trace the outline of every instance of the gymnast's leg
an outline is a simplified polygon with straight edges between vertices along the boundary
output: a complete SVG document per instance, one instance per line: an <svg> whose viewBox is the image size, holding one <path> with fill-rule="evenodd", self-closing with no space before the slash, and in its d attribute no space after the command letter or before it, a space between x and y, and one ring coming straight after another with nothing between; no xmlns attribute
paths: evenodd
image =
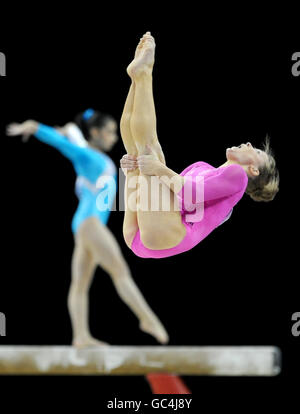
<svg viewBox="0 0 300 414"><path fill-rule="evenodd" d="M87 247L83 238L80 233L75 236L75 246L72 259L72 279L68 297L68 307L72 325L73 333L73 339L72 344L79 348L94 345L106 345L106 342L99 341L92 337L89 330L88 312L89 308L88 293L94 273L96 265L91 252Z"/></svg>
<svg viewBox="0 0 300 414"><path fill-rule="evenodd" d="M123 226L123 233L126 244L130 247L138 229L137 212L137 200L138 190L137 183L138 183L139 169L131 170L126 171L125 192L125 212ZM133 78L124 107L120 123L121 136L126 150L131 159L136 158L138 154L137 147L132 135L131 128L131 121L135 95L135 83ZM165 164L165 158L160 145L156 136L156 141L152 144L155 146L159 160ZM141 54L146 37L144 36L140 41L135 52L135 59L137 59Z"/></svg>
<svg viewBox="0 0 300 414"><path fill-rule="evenodd" d="M152 72L154 61L154 51L155 45L153 37L147 32L140 41L136 50L135 57L126 70L131 78L134 89L133 99L130 106L130 127L131 139L135 144L138 154L144 154L146 144L149 144L161 162L165 164L165 158L158 139L156 129L156 118L152 86ZM142 82L144 86L141 88Z"/></svg>
<svg viewBox="0 0 300 414"><path fill-rule="evenodd" d="M143 38L139 53L128 67L127 71L135 85L134 100L131 118L130 119L130 130L139 155L147 154L147 145L151 148L152 153L160 160L162 152L158 139L156 129L156 116L153 95L152 73L154 62L154 58L155 42L149 31ZM164 249L173 247L180 243L186 234L186 229L182 222L179 210L175 205L176 201L166 185L160 195L151 191L151 178L153 183L153 177L140 174L138 194L140 200L148 200L148 206L141 208L138 203L137 218L141 239L144 245L151 249ZM158 211L151 211L151 197L159 197L159 207ZM164 211L162 205L170 205L169 211ZM158 176L154 178L159 180Z"/></svg>
<svg viewBox="0 0 300 414"><path fill-rule="evenodd" d="M130 271L117 242L114 236L108 228L104 225L95 217L91 217L86 220L86 225L82 231L84 239L92 254L94 262L102 268L109 274L120 297L128 306L133 312L139 320L140 324L140 329L154 336L160 342L165 344L168 340L168 335L160 321L148 305L135 283L131 275Z"/></svg>
<svg viewBox="0 0 300 414"><path fill-rule="evenodd" d="M134 170L126 172L125 191L125 211L123 225L123 233L126 244L130 247L134 237L138 230L137 213L137 189L136 185L137 181L136 177L140 174L138 169L134 169ZM124 107L120 123L120 128L122 139L127 153L134 161L138 154L137 149L131 134L130 125L130 121L132 113L135 89L135 85L132 81ZM128 184L131 183L131 186Z"/></svg>
<svg viewBox="0 0 300 414"><path fill-rule="evenodd" d="M132 116L135 94L135 84L134 77L130 73L130 71L134 72L131 64L127 69L130 75L132 81L126 101L124 107L121 119L120 126L122 139L127 153L136 156L138 155L137 145L132 135L131 128L131 124L130 126ZM141 39L136 49L134 58L133 62L140 58L141 54L143 54L144 45L147 38L145 34ZM161 162L165 164L165 158L160 145L156 136L156 149L158 157ZM154 134L156 135L156 130Z"/></svg>

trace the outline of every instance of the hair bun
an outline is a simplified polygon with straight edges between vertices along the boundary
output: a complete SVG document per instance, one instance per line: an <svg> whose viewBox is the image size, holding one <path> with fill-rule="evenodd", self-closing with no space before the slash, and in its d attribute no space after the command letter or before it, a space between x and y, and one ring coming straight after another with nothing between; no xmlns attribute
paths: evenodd
<svg viewBox="0 0 300 414"><path fill-rule="evenodd" d="M84 111L82 116L83 120L87 121L88 120L94 115L95 111L92 109L90 108Z"/></svg>

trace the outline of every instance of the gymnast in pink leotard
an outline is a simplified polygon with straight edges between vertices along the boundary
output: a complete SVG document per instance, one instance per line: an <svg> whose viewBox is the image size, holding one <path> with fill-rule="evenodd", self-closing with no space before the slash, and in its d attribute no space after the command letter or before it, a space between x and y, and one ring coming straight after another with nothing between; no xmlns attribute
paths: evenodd
<svg viewBox="0 0 300 414"><path fill-rule="evenodd" d="M231 215L233 207L242 197L247 186L248 178L243 168L238 165L231 165L227 167L215 168L204 162L196 162L184 170L180 175L192 179L185 184L177 195L180 208L181 218L186 230L186 234L180 243L172 248L167 249L155 250L146 248L141 240L140 234L140 230L138 230L131 244L131 249L137 256L145 258L161 258L175 255L191 249L207 236L212 230L223 223ZM194 208L190 210L190 203L186 202L185 194L186 190L191 190L193 199L196 195L197 185L203 187L204 193L198 202L191 203ZM200 180L196 182L196 177L204 177L204 182Z"/></svg>
<svg viewBox="0 0 300 414"><path fill-rule="evenodd" d="M126 70L132 81L121 119L121 134L127 154L121 159L121 166L126 176L125 197L125 210L123 232L126 243L137 256L145 258L161 258L176 255L191 249L198 244L217 227L224 223L230 216L234 207L246 192L254 201L272 201L279 189L279 175L268 136L265 141L263 149L254 148L250 142L226 149L227 162L217 168L205 162L199 161L189 166L179 174L167 167L164 155L156 133L156 119L152 88L152 71L154 63L155 40L148 31L140 40L133 60Z"/></svg>

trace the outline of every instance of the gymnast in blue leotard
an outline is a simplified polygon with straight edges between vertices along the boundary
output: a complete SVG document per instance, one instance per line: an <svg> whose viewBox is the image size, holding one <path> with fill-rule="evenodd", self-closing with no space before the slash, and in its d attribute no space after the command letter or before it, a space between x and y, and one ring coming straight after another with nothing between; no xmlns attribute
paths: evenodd
<svg viewBox="0 0 300 414"><path fill-rule="evenodd" d="M92 337L89 329L88 316L88 292L97 265L104 269L110 276L119 295L139 319L139 325L140 329L154 336L160 342L165 344L168 340L168 335L164 327L148 305L135 283L117 241L112 233L106 225L115 199L117 184L116 185L117 170L114 163L105 152L110 150L117 141L117 124L112 117L93 110L89 109L77 116L74 123L69 123L61 128L53 128L37 122L30 120L20 124L12 124L7 127L7 135L22 135L26 138L32 134L39 140L57 149L72 162L77 175L75 190L80 202L72 221L72 230L74 234L75 246L72 258L72 280L68 297L68 305L73 331L73 345L79 347L107 344Z"/></svg>
<svg viewBox="0 0 300 414"><path fill-rule="evenodd" d="M117 182L116 177L117 170L115 165L111 159L104 153L89 146L83 136L79 139L81 133L75 124L67 124L63 130L65 134L64 136L59 132L53 128L39 123L38 128L34 135L41 141L56 148L72 162L77 175L76 186L75 184L76 194L79 199L79 204L72 221L72 232L76 234L82 222L91 217L97 217L103 224L107 223L113 203L115 198Z"/></svg>

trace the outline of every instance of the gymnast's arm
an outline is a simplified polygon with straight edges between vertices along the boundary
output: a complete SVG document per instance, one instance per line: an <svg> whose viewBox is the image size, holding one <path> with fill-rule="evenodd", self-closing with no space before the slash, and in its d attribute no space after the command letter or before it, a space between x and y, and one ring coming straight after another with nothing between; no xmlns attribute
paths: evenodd
<svg viewBox="0 0 300 414"><path fill-rule="evenodd" d="M230 196L242 191L245 191L248 183L248 178L246 173L242 167L237 164L233 164L226 167L216 169L216 173L212 175L204 176L202 182L204 185L204 200L208 201ZM191 195L196 194L196 189L201 181L197 181L197 176L181 176L160 162L151 155L142 155L137 158L137 162L141 172L146 175L154 175L159 177L161 181L165 183L174 193L181 195L181 191L183 188Z"/></svg>
<svg viewBox="0 0 300 414"><path fill-rule="evenodd" d="M32 120L28 120L21 124L10 124L7 128L7 135L13 136L17 135L21 135L26 136L33 135L42 142L43 142L57 149L65 156L73 162L84 151L84 148L77 145L64 138L65 137L55 129L51 127L45 125Z"/></svg>
<svg viewBox="0 0 300 414"><path fill-rule="evenodd" d="M64 155L78 166L83 165L90 159L94 159L92 154L86 150L88 148L88 144L75 124L67 124L66 132L67 136L61 134L56 129L42 124L38 124L38 128L34 134L39 140L48 144L56 148ZM115 172L111 164L108 163L104 155L99 152L98 153L96 165L97 174L103 176L113 176ZM103 178L94 186L95 193L98 189L98 185L102 186ZM85 176L84 168L80 175ZM93 165L95 165L95 161L93 160Z"/></svg>
<svg viewBox="0 0 300 414"><path fill-rule="evenodd" d="M194 198L197 192L197 188L203 185L203 199L200 198L199 202L205 201L209 201L231 196L239 192L245 192L248 182L247 174L241 166L237 164L233 164L226 167L217 169L215 174L206 176L183 176L179 175L167 167L162 164L157 167L156 171L161 180L174 192L178 195L182 195L181 189L187 192ZM172 185L167 185L169 181ZM197 204L196 199L193 204Z"/></svg>
<svg viewBox="0 0 300 414"><path fill-rule="evenodd" d="M158 166L156 170L157 173L155 175L159 176L160 181L164 183L171 191L177 194L182 188L184 185L186 179L185 178L163 164L161 162Z"/></svg>
<svg viewBox="0 0 300 414"><path fill-rule="evenodd" d="M185 178L169 168L151 155L142 155L137 157L137 165L141 173L145 175L155 176L159 177L160 181L164 183L172 192L177 193L181 190L185 182Z"/></svg>
<svg viewBox="0 0 300 414"><path fill-rule="evenodd" d="M85 147L89 146L87 141L84 137L81 131L77 125L74 123L70 122L60 128L56 128L56 130L62 134L68 141L81 147Z"/></svg>

